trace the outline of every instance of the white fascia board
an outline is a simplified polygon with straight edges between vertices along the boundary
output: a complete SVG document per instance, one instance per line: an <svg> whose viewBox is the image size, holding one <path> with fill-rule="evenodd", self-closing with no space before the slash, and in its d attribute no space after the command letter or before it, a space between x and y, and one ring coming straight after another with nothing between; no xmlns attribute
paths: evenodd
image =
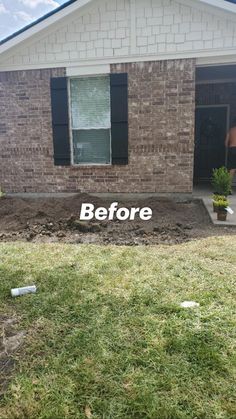
<svg viewBox="0 0 236 419"><path fill-rule="evenodd" d="M16 46L20 43L27 40L34 35L38 34L38 33L47 28L53 24L58 22L62 19L94 0L78 0L77 2L70 5L50 16L44 20L38 23L11 39L0 46L0 54Z"/></svg>
<svg viewBox="0 0 236 419"><path fill-rule="evenodd" d="M220 17L226 17L233 22L235 22L236 18L236 4L227 3L227 1L223 0L177 0L178 2L179 3L184 5L188 7L188 6L204 13L208 12Z"/></svg>
<svg viewBox="0 0 236 419"><path fill-rule="evenodd" d="M107 59L75 61L68 64L68 61L55 63L55 62L44 64L39 64L31 65L27 64L20 66L0 66L0 71L15 71L28 70L52 68L66 68L67 74L68 76L85 75L86 71L91 74L95 74L96 71L108 72L108 66L113 64L128 63L135 63L153 61L178 60L181 59L195 59L198 65L205 63L211 62L212 59L214 63L236 63L236 47L231 49L208 50L196 51L189 51L176 53L153 55L148 55L136 56L138 55L119 57L111 57Z"/></svg>
<svg viewBox="0 0 236 419"><path fill-rule="evenodd" d="M200 57L196 59L196 64L197 68L199 66L203 67L206 66L223 65L232 64L236 64L236 54L235 54L231 56L230 55L220 56L204 57Z"/></svg>
<svg viewBox="0 0 236 419"><path fill-rule="evenodd" d="M224 0L198 0L199 2L204 3L211 6L215 7L219 9L233 13L235 13L236 15L236 4L233 4L228 2Z"/></svg>

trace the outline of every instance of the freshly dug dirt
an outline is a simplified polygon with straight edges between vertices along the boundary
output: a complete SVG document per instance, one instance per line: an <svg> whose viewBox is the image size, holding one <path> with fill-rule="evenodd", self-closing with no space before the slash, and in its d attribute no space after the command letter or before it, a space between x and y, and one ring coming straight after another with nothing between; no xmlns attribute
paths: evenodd
<svg viewBox="0 0 236 419"><path fill-rule="evenodd" d="M235 234L236 230L230 228L213 226L201 201L197 200L188 200L179 202L174 200L163 198L155 198L135 200L119 201L119 207L150 207L153 211L152 221L142 221L138 218L134 221L103 221L79 222L81 203L93 203L96 208L102 206L108 208L114 200L97 198L84 194L79 194L72 197L62 198L31 198L5 197L0 200L0 241L6 241L21 240L35 242L57 242L111 244L123 245L171 244L181 243L193 239L215 235Z"/></svg>

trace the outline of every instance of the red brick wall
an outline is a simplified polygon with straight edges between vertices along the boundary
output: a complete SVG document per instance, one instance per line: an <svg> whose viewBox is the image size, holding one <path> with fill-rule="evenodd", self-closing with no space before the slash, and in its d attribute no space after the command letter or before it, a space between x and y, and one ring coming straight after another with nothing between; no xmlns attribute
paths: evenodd
<svg viewBox="0 0 236 419"><path fill-rule="evenodd" d="M19 71L0 74L0 184L6 192L72 192L76 191L91 192L191 192L192 188L194 141L195 77L195 60L176 60L172 61L141 63L111 66L111 72L128 72L129 80L129 166L71 167L55 167L53 163L53 150L50 103L50 77L65 75L65 69Z"/></svg>

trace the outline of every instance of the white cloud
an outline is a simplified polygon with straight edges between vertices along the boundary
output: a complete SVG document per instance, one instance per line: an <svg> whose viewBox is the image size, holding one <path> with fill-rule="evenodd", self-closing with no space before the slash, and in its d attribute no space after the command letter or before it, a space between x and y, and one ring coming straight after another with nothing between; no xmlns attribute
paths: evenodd
<svg viewBox="0 0 236 419"><path fill-rule="evenodd" d="M26 23L31 23L34 18L34 17L30 15L26 12L22 11L17 11L19 12L16 12L14 16L15 20L20 20Z"/></svg>
<svg viewBox="0 0 236 419"><path fill-rule="evenodd" d="M39 18L67 1L68 0L0 0L0 40L15 32L23 27Z"/></svg>
<svg viewBox="0 0 236 419"><path fill-rule="evenodd" d="M4 14L9 12L7 10L3 3L0 3L0 14Z"/></svg>
<svg viewBox="0 0 236 419"><path fill-rule="evenodd" d="M59 5L59 3L57 1L53 0L20 0L20 1L23 5L32 9L34 9L38 7L40 5L50 6L54 8L58 7Z"/></svg>

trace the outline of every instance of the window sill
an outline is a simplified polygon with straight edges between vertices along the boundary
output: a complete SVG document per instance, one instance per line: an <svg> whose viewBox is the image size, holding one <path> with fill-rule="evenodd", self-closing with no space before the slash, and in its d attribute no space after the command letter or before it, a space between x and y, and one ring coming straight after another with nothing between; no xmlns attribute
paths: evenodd
<svg viewBox="0 0 236 419"><path fill-rule="evenodd" d="M71 164L71 167L78 169L81 168L81 169L88 168L111 168L113 166L110 162L110 164L94 164L90 163L92 164Z"/></svg>

